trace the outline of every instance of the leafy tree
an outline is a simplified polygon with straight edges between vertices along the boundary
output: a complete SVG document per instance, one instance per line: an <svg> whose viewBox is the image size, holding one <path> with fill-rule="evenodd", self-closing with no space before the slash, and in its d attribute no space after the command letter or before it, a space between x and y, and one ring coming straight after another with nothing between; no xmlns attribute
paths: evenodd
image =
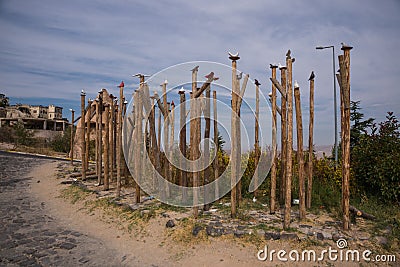
<svg viewBox="0 0 400 267"><path fill-rule="evenodd" d="M363 116L359 111L359 102L353 102L351 119L353 123L352 129L351 166L356 185L362 192L380 197L385 202L400 201L400 125L397 118L389 111L385 121L378 124L374 123L372 118L365 121L362 120Z"/></svg>
<svg viewBox="0 0 400 267"><path fill-rule="evenodd" d="M18 122L13 128L14 134L14 142L16 146L24 145L27 146L32 145L33 141L33 133L31 130L25 129L25 127L23 123L22 122Z"/></svg>

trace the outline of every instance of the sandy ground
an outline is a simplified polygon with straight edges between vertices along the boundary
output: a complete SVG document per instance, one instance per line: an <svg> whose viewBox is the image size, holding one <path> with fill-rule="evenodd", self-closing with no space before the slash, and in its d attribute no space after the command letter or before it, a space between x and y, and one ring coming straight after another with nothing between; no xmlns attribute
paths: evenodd
<svg viewBox="0 0 400 267"><path fill-rule="evenodd" d="M49 213L63 226L82 233L94 238L101 239L106 246L118 253L117 258L125 258L124 265L131 266L283 266L359 266L359 263L313 262L281 262L276 259L272 262L268 261L261 261L257 259L258 248L250 244L245 244L239 240L209 237L207 241L196 244L179 244L168 237L165 225L169 218L163 218L159 216L150 220L140 235L129 234L110 222L113 219L100 210L88 212L83 209L82 204L72 204L65 199L59 197L60 191L69 185L61 185L55 176L57 162L51 162L36 168L30 175L34 177L31 186L33 194L41 201L45 203ZM266 241L265 245L270 249L280 250L303 249L296 244L279 241Z"/></svg>

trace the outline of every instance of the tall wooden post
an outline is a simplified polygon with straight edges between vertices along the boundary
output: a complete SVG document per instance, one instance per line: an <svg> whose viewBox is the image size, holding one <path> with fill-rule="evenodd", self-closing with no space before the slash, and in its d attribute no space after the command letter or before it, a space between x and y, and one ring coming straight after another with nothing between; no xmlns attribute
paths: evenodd
<svg viewBox="0 0 400 267"><path fill-rule="evenodd" d="M90 131L92 110L91 109L92 105L92 101L89 97L88 102L88 106L87 110L88 114L87 116L88 118L86 122L86 147L85 145L86 152L86 156L85 161L86 165L86 169L87 171L89 167L89 163L90 145Z"/></svg>
<svg viewBox="0 0 400 267"><path fill-rule="evenodd" d="M170 125L171 129L169 141L170 141L169 148L169 158L172 159L174 147L174 129L175 111L175 105L173 101L171 103L171 118ZM171 164L169 164L169 172L171 176L171 182L175 183L176 177L174 176L173 169L173 165Z"/></svg>
<svg viewBox="0 0 400 267"><path fill-rule="evenodd" d="M286 74L287 66L282 66L278 68L280 69L281 83L282 87L286 89L283 95L281 95L281 166L280 197L280 201L283 205L285 200L286 184L286 179L287 145L287 99L286 101L287 94L286 83L287 79Z"/></svg>
<svg viewBox="0 0 400 267"><path fill-rule="evenodd" d="M180 100L180 129L179 138L180 142L179 143L180 151L185 158L187 156L186 151L186 114L185 91L183 87L179 90ZM187 172L183 170L187 169L186 168L186 161L182 159L181 158L180 165L180 186L186 187L188 186L187 177ZM183 201L186 201L187 197L187 195L186 190L183 190L183 194L182 197Z"/></svg>
<svg viewBox="0 0 400 267"><path fill-rule="evenodd" d="M109 150L110 173L110 181L114 181L114 160L115 156L114 151L115 151L114 140L115 133L114 129L115 121L115 108L114 97L111 93L110 95L111 102L110 105L110 112L109 131L110 131L109 136L109 141L110 145Z"/></svg>
<svg viewBox="0 0 400 267"><path fill-rule="evenodd" d="M254 174L255 184L258 184L259 173L257 168L259 161L260 153L259 134L259 101L260 103L259 94L259 86L261 85L257 79L255 79L256 91L256 101L255 120L255 140L254 144L255 160L255 172ZM258 188L254 193L254 197L258 197Z"/></svg>
<svg viewBox="0 0 400 267"><path fill-rule="evenodd" d="M298 167L299 185L299 216L300 220L305 219L306 215L306 211L305 188L304 168L303 145L303 131L302 120L301 107L300 92L299 85L295 81L294 88L295 105L296 113L296 119L297 141L297 154L299 169Z"/></svg>
<svg viewBox="0 0 400 267"><path fill-rule="evenodd" d="M105 126L105 130L104 147L104 190L109 190L109 112L109 104L106 104L104 105L105 109L104 113L105 115L105 123L104 121Z"/></svg>
<svg viewBox="0 0 400 267"><path fill-rule="evenodd" d="M135 99L135 114L136 118L135 119L134 142L137 147L134 160L135 171L135 175L138 182L139 181L142 174L141 171L142 170L141 161L143 155L141 154L143 145L142 142L143 142L142 131L143 130L142 123L142 115L143 111L142 108L142 104L141 97L142 99L141 90L143 89L141 88L137 91L136 91L134 95ZM140 203L140 188L138 184L137 182L135 187L136 193L136 203ZM141 87L143 86L141 82Z"/></svg>
<svg viewBox="0 0 400 267"><path fill-rule="evenodd" d="M276 171L277 143L277 119L276 92L276 88L272 82L271 101L272 103L272 150L273 156L271 168L271 181L270 204L270 214L274 214L275 213L276 205ZM275 80L276 78L276 72L277 66L275 65L271 65L272 76Z"/></svg>
<svg viewBox="0 0 400 267"><path fill-rule="evenodd" d="M291 195L292 173L292 164L293 142L293 101L292 78L292 60L289 54L286 58L287 72L287 116L287 151L286 174L286 184L285 201L284 224L284 229L288 229L290 225L291 211Z"/></svg>
<svg viewBox="0 0 400 267"><path fill-rule="evenodd" d="M70 137L70 153L71 165L73 165L74 152L73 147L74 149L74 141L73 143L74 137L74 116L75 110L71 109L70 108L71 114L71 125L70 132L71 130Z"/></svg>
<svg viewBox="0 0 400 267"><path fill-rule="evenodd" d="M231 217L234 218L236 217L238 201L237 190L237 183L239 179L240 167L240 159L238 150L240 150L239 144L240 144L239 136L240 126L240 121L238 120L239 112L239 108L238 104L239 100L238 98L239 94L239 89L237 76L237 62L240 58L238 54L234 55L230 54L229 58L232 62L232 108L231 121L231 153L232 157L231 186Z"/></svg>
<svg viewBox="0 0 400 267"><path fill-rule="evenodd" d="M99 119L100 107L99 102L100 102L99 98L96 98L95 101L96 102L95 107L96 110L95 111L96 116L95 119L96 124L95 125L95 152L96 170L96 174L98 177L100 169L99 166L99 158L98 160L99 152L99 137L98 133L99 129Z"/></svg>
<svg viewBox="0 0 400 267"><path fill-rule="evenodd" d="M198 195L197 188L199 185L199 175L197 166L195 162L197 159L197 155L199 155L199 148L197 144L197 132L196 134L197 126L197 99L195 95L197 91L197 79L198 67L195 67L192 71L192 90L190 102L191 102L190 109L190 114L191 118L190 123L190 156L192 161L193 161L192 165L193 185L193 215L196 219L198 215Z"/></svg>
<svg viewBox="0 0 400 267"><path fill-rule="evenodd" d="M204 168L205 168L203 172L204 178L204 183L205 185L209 183L210 181L210 171L211 171L209 166L210 156L210 150L209 152L210 147L209 138L210 138L211 122L210 118L211 112L210 108L211 108L210 102L211 94L211 86L208 86L205 92L205 104L204 115L205 119L204 144ZM211 196L212 192L208 192L204 191L204 199L207 203ZM204 210L206 211L210 209L210 204L205 204L204 206Z"/></svg>
<svg viewBox="0 0 400 267"><path fill-rule="evenodd" d="M218 130L217 111L217 95L215 89L213 92L213 114L214 124L213 122L214 129L213 127L214 135L215 151L216 155L213 162L214 176L214 181L218 179L219 177L219 164L218 159L219 149ZM218 197L219 195L219 188L218 183L215 183L215 196Z"/></svg>
<svg viewBox="0 0 400 267"><path fill-rule="evenodd" d="M121 184L121 177L122 159L121 155L122 145L122 117L123 101L122 103L123 95L124 84L122 81L119 87L119 91L120 95L119 99L118 112L117 132L116 137L117 135L116 155L117 171L117 187L116 196L120 198Z"/></svg>
<svg viewBox="0 0 400 267"><path fill-rule="evenodd" d="M349 207L350 191L350 187L349 183L350 175L350 51L352 47L342 44L343 56L339 56L340 74L341 79L340 86L342 117L341 129L342 135L342 198L343 220L343 229L347 231L350 227Z"/></svg>
<svg viewBox="0 0 400 267"><path fill-rule="evenodd" d="M83 181L84 180L86 179L86 172L85 159L86 155L85 150L85 98L86 94L83 89L81 92L81 117L80 121L81 133L80 140L81 138L81 149L82 173L81 177Z"/></svg>
<svg viewBox="0 0 400 267"><path fill-rule="evenodd" d="M308 165L308 171L307 192L307 196L306 201L307 201L306 205L309 210L311 208L312 200L312 195L313 173L313 139L314 117L314 77L312 74L310 77L310 103L309 134L309 144Z"/></svg>
<svg viewBox="0 0 400 267"><path fill-rule="evenodd" d="M103 91L102 89L99 93L99 103L98 101L99 107L99 117L98 115L99 121L98 140L99 143L98 148L98 162L99 160L98 184L99 186L103 184L102 178L103 166L103 123L102 119L103 109Z"/></svg>

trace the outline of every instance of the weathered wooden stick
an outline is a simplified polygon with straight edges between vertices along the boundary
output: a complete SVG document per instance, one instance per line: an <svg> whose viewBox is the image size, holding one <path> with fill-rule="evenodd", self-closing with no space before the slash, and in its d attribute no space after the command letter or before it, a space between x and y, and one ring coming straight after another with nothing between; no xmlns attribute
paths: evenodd
<svg viewBox="0 0 400 267"><path fill-rule="evenodd" d="M210 107L211 90L210 85L206 88L205 93L205 107L204 111L205 123L205 127L204 136L205 140L204 145L204 165L203 167L205 168L203 172L204 180L204 184L208 184L210 181L210 169L209 165L210 157L210 150L209 152L210 146L209 140L210 136L211 124L210 116L211 110L210 111L211 105ZM208 192L204 191L204 200L207 201L211 198L210 192ZM210 209L210 205L205 203L204 207L204 211L205 209L206 211Z"/></svg>
<svg viewBox="0 0 400 267"><path fill-rule="evenodd" d="M75 110L71 109L70 108L71 114L71 125L70 132L71 130L70 137L70 153L71 165L73 165L74 153L74 135L74 116Z"/></svg>
<svg viewBox="0 0 400 267"><path fill-rule="evenodd" d="M180 151L185 158L187 156L186 151L186 110L185 95L185 91L183 87L179 90L180 100L180 120L179 145ZM187 172L183 170L187 169L186 168L186 162L185 160L181 158L180 163L180 181L179 185L185 187L189 186L188 185L187 178ZM183 201L186 201L187 197L187 191L183 188L182 197Z"/></svg>
<svg viewBox="0 0 400 267"><path fill-rule="evenodd" d="M98 133L99 129L99 115L100 111L99 98L96 98L95 101L95 115L96 113L95 122L96 122L95 127L95 152L96 170L96 174L98 175L101 170L99 167L99 158L98 160L99 152L99 137Z"/></svg>
<svg viewBox="0 0 400 267"><path fill-rule="evenodd" d="M86 155L85 150L85 98L86 94L82 89L81 96L81 117L80 121L81 133L80 140L81 138L81 149L82 169L82 179L85 179L86 177L86 172L85 159Z"/></svg>
<svg viewBox="0 0 400 267"><path fill-rule="evenodd" d="M340 88L343 102L342 135L343 136L342 143L342 157L343 167L342 174L343 172L342 188L343 210L343 229L347 231L350 227L349 207L350 191L350 186L349 182L350 178L350 50L353 48L342 44L342 49L344 52L342 62L340 65L340 72L342 80Z"/></svg>
<svg viewBox="0 0 400 267"><path fill-rule="evenodd" d="M110 119L109 132L110 130L109 136L110 140L109 141L110 145L109 152L110 172L110 181L114 181L114 162L115 154L114 139L115 133L114 129L115 119L115 112L114 97L111 93L110 98L111 98L110 113Z"/></svg>
<svg viewBox="0 0 400 267"><path fill-rule="evenodd" d="M278 89L281 94L281 96L285 98L286 100L286 91L284 87L286 85L282 85L275 79L277 78L271 77L270 79L275 87Z"/></svg>
<svg viewBox="0 0 400 267"><path fill-rule="evenodd" d="M99 170L98 177L98 184L99 186L103 184L102 172L103 152L103 123L102 119L103 109L103 91L102 89L99 93L99 125L98 138L99 142L98 151Z"/></svg>
<svg viewBox="0 0 400 267"><path fill-rule="evenodd" d="M286 188L286 173L287 151L287 108L286 93L286 89L285 89L284 93L281 97L281 168L280 195L280 204L284 204ZM284 67L280 67L281 77L281 84L286 88L286 80L287 82L286 74L287 66L282 66Z"/></svg>
<svg viewBox="0 0 400 267"><path fill-rule="evenodd" d="M142 99L142 91L143 83L141 82L140 88L135 94L136 99L135 104L136 109L135 112L136 119L135 120L135 128L134 132L135 144L137 147L135 151L135 172L136 180L139 181L142 174L142 168L141 164L142 164L141 160L144 155L142 155L143 140L142 131L143 131L142 118L143 110L141 97ZM135 190L136 192L135 197L136 195L136 203L140 203L140 188L138 184L138 182L136 182Z"/></svg>
<svg viewBox="0 0 400 267"><path fill-rule="evenodd" d="M276 87L273 83L272 86L272 94L271 98L272 104L272 150L273 156L271 168L271 181L270 204L270 213L273 214L275 213L276 205L276 172L277 172L276 168L276 164L277 158L276 160L277 152L277 116L276 111L277 113L276 96ZM272 77L274 79L276 79L276 72L277 66L275 65L271 65Z"/></svg>
<svg viewBox="0 0 400 267"><path fill-rule="evenodd" d="M303 145L303 135L302 116L301 109L300 90L297 82L295 82L294 89L296 116L297 143L297 153L298 163L299 169L298 167L299 185L299 219L303 221L306 217L306 211L305 188L304 168Z"/></svg>
<svg viewBox="0 0 400 267"><path fill-rule="evenodd" d="M105 126L105 130L104 147L104 190L109 190L109 140L109 112L110 114L109 108L109 104L107 103L104 105L105 109L104 113L105 115L105 123L104 121Z"/></svg>
<svg viewBox="0 0 400 267"><path fill-rule="evenodd" d="M290 55L286 57L287 73L287 105L288 103L287 110L287 131L288 129L287 138L287 151L286 174L286 187L285 202L284 221L283 225L284 229L288 229L290 227L291 209L291 197L292 175L292 164L293 142L293 101L292 78L292 60Z"/></svg>
<svg viewBox="0 0 400 267"><path fill-rule="evenodd" d="M310 82L310 115L309 122L309 144L308 165L308 171L307 192L307 208L309 209L311 208L312 200L312 196L313 174L313 142L314 114L314 77L310 76L311 77Z"/></svg>
<svg viewBox="0 0 400 267"><path fill-rule="evenodd" d="M219 177L219 164L218 159L219 149L218 130L217 111L217 97L215 89L213 92L213 112L214 124L213 122L214 128L214 135L215 151L216 155L213 162L214 176L214 180L217 180ZM215 194L216 198L219 197L219 188L218 183L215 183Z"/></svg>
<svg viewBox="0 0 400 267"><path fill-rule="evenodd" d="M231 174L231 217L234 218L236 217L238 203L237 188L237 184L239 179L240 167L240 159L239 155L240 151L240 137L239 133L240 129L240 123L238 119L238 110L239 106L238 105L239 87L239 83L236 72L237 72L237 61L241 58L237 55L229 55L232 62L232 99L231 110L232 108L231 117L231 159L232 157Z"/></svg>
<svg viewBox="0 0 400 267"><path fill-rule="evenodd" d="M350 212L354 213L356 216L371 220L375 220L377 218L373 215L360 210L355 207L350 205L349 208Z"/></svg>
<svg viewBox="0 0 400 267"><path fill-rule="evenodd" d="M257 79L255 79L256 91L256 100L255 119L255 140L254 144L255 158L254 157L255 165L255 170L254 177L256 186L258 183L259 174L258 167L260 153L259 136L259 101L260 103L259 94L259 88L260 84ZM254 196L258 198L258 189L254 191Z"/></svg>
<svg viewBox="0 0 400 267"><path fill-rule="evenodd" d="M171 103L171 109L170 118L171 118L170 122L170 126L171 128L169 142L170 140L169 147L169 157L171 160L173 156L174 146L174 137L175 131L174 127L175 113L175 105L173 101ZM171 182L175 183L175 177L173 171L173 165L171 164L169 164L169 172L171 177Z"/></svg>
<svg viewBox="0 0 400 267"><path fill-rule="evenodd" d="M121 156L122 142L122 117L123 101L122 103L123 95L124 84L122 81L119 87L119 91L120 95L119 100L118 111L117 134L116 132L117 140L116 150L117 172L117 185L116 196L120 198L121 186L121 170L122 160Z"/></svg>
<svg viewBox="0 0 400 267"><path fill-rule="evenodd" d="M193 215L196 219L198 215L198 193L197 188L199 185L199 175L197 165L196 166L197 155L199 155L199 148L197 142L197 132L196 134L197 126L197 100L196 96L197 88L197 79L198 67L195 67L192 71L192 88L191 97L190 102L191 100L190 114L191 118L190 123L190 156L192 161L193 161L192 165L193 187Z"/></svg>
<svg viewBox="0 0 400 267"><path fill-rule="evenodd" d="M240 109L244 95L245 91L246 91L247 83L249 78L249 74L246 74L244 78L244 80L242 84L238 98L238 102L237 103L239 111L239 118L240 116ZM240 86L240 81L238 79L237 85L239 89Z"/></svg>
<svg viewBox="0 0 400 267"><path fill-rule="evenodd" d="M85 158L86 170L88 170L89 164L90 145L90 137L91 127L92 109L92 101L89 97L88 102L88 106L87 111L89 115L86 122L86 130L87 128L86 135L86 143L85 148L86 156Z"/></svg>

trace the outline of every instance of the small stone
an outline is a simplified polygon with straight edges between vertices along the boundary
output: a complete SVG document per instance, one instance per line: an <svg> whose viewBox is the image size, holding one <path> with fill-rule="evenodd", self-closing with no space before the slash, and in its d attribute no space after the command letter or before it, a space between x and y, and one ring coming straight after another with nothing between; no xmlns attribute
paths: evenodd
<svg viewBox="0 0 400 267"><path fill-rule="evenodd" d="M281 238L280 233L276 232L266 232L265 235L265 239L267 240L271 240L271 239L275 240L279 240Z"/></svg>
<svg viewBox="0 0 400 267"><path fill-rule="evenodd" d="M76 245L71 243L61 243L59 246L59 248L63 249L70 250L76 247Z"/></svg>
<svg viewBox="0 0 400 267"><path fill-rule="evenodd" d="M206 228L206 231L207 235L215 237L220 236L224 233L224 229L222 228L217 228L210 225L209 224Z"/></svg>
<svg viewBox="0 0 400 267"><path fill-rule="evenodd" d="M234 231L234 236L237 237L241 237L245 235L247 233L243 230L238 230Z"/></svg>
<svg viewBox="0 0 400 267"><path fill-rule="evenodd" d="M257 235L261 237L261 236L265 236L265 231L262 229L257 229L256 231Z"/></svg>
<svg viewBox="0 0 400 267"><path fill-rule="evenodd" d="M166 227L168 228L172 228L176 225L175 224L173 220L168 220L166 224Z"/></svg>
<svg viewBox="0 0 400 267"><path fill-rule="evenodd" d="M194 227L192 231L193 236L197 236L198 234L203 228L203 227L198 225Z"/></svg>
<svg viewBox="0 0 400 267"><path fill-rule="evenodd" d="M376 235L375 240L379 245L384 246L388 245L388 239L385 237L381 236L377 236Z"/></svg>
<svg viewBox="0 0 400 267"><path fill-rule="evenodd" d="M313 227L310 225L301 224L300 223L299 228L309 228L309 229Z"/></svg>
<svg viewBox="0 0 400 267"><path fill-rule="evenodd" d="M322 241L323 239L324 241L324 235L322 233L318 232L317 235L317 239Z"/></svg>
<svg viewBox="0 0 400 267"><path fill-rule="evenodd" d="M280 235L280 239L283 240L299 240L299 236L298 238L297 234L293 233L283 233Z"/></svg>

